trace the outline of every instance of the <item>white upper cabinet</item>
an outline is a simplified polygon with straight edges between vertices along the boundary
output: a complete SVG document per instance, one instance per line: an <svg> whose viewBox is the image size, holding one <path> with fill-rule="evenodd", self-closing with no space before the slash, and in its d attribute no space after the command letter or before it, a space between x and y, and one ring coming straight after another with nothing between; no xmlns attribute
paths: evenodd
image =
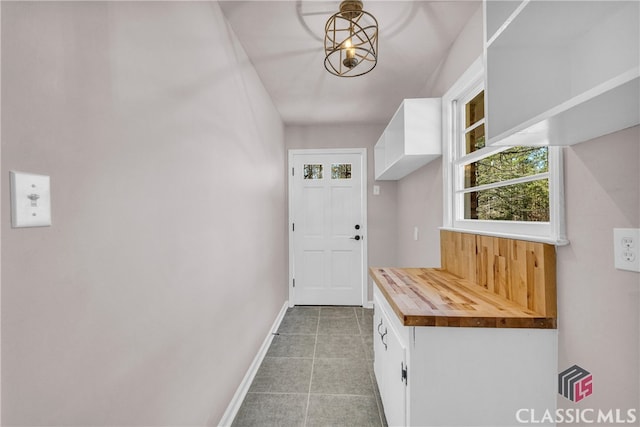
<svg viewBox="0 0 640 427"><path fill-rule="evenodd" d="M398 180L440 156L442 152L441 143L441 98L421 98L419 99L405 99L396 112L375 146L375 180Z"/></svg>
<svg viewBox="0 0 640 427"><path fill-rule="evenodd" d="M485 0L485 28L487 135L487 145L570 145L636 125L640 123L640 2L608 0L594 1L559 1L527 0L522 2Z"/></svg>

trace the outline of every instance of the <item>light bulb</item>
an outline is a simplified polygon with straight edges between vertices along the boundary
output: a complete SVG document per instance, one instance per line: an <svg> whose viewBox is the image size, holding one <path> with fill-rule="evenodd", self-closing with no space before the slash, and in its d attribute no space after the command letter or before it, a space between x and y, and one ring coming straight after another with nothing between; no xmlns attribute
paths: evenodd
<svg viewBox="0 0 640 427"><path fill-rule="evenodd" d="M346 54L347 59L351 59L350 60L355 58L355 49L353 46L351 38L348 38L344 43Z"/></svg>
<svg viewBox="0 0 640 427"><path fill-rule="evenodd" d="M343 65L350 69L356 66L358 63L355 52L355 48L353 46L351 38L349 38L344 41L343 46L343 50L345 51L346 57L343 61Z"/></svg>

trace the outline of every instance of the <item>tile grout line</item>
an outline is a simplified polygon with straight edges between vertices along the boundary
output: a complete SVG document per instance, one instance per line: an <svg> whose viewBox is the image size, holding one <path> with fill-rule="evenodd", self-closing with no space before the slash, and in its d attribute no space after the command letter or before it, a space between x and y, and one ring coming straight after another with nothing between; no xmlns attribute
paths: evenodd
<svg viewBox="0 0 640 427"><path fill-rule="evenodd" d="M372 360L372 368L369 372L369 377L373 390L373 396L375 400L378 411L378 416L381 426L384 426L383 417L383 409L380 404L379 400L376 394L377 386L377 382L375 378L375 372ZM365 357L366 359L367 351L366 346L363 337L363 331L356 311L356 318L360 332L360 337L361 344L365 353ZM373 329L367 333L373 334ZM369 362L367 358L367 365ZM360 313L363 315L365 313Z"/></svg>
<svg viewBox="0 0 640 427"><path fill-rule="evenodd" d="M315 364L318 335L319 327L321 312L322 308L320 307L318 311L318 318L317 322L314 343L314 353L313 351L311 370L309 386L307 396L307 402L305 414L304 425L305 426L307 425L309 409L310 405L311 390L313 379L313 373Z"/></svg>
<svg viewBox="0 0 640 427"><path fill-rule="evenodd" d="M375 376L375 372L372 368L372 370L370 374L370 378L373 384L374 390L374 397L376 402L376 406L378 410L378 416L380 423L381 426L384 426L383 415L384 410L381 404L381 397L379 400L377 394L376 396L376 391L377 389L379 394L379 390L376 383Z"/></svg>
<svg viewBox="0 0 640 427"><path fill-rule="evenodd" d="M382 418L381 414L381 410L376 393L377 385L374 377L373 368L370 372L367 366L368 375L371 383L373 395L378 413L378 418L380 422L380 426L383 426ZM358 337L360 342L361 347L364 352L367 365L369 361L367 358L367 349L365 343L363 339L363 328L359 317L357 311L356 312L356 319L360 333ZM365 316L363 312L361 312L361 316ZM357 310L355 307L354 310ZM369 332L373 333L372 331Z"/></svg>
<svg viewBox="0 0 640 427"><path fill-rule="evenodd" d="M315 371L315 362L325 359L332 360L351 360L352 356L338 357L330 357L318 358L318 347L320 336L320 323L322 319L323 307L318 307L315 332L306 334L292 333L283 333L283 335L296 336L306 335L314 337L314 348L311 357L282 355L283 356L269 356L272 358L298 360L311 359L312 363L311 365L309 385L306 392L281 392L263 391L249 392L258 395L297 395L303 398L306 393L307 401L302 426L307 427L312 420L309 419L312 393ZM361 309L359 317L358 307L351 307L351 311L355 314L355 318L358 329L358 335L351 333L346 334L334 333L327 331L328 335L343 336L351 336L352 339L356 339L363 353L366 363L374 362L367 357L367 344L362 334L373 334L373 327L370 331L366 331L367 320L368 316ZM338 394L330 393L318 393L318 395L334 396L349 396L367 398L373 398L375 402L374 411L377 410L378 416L374 416L376 420L375 425L380 426L384 426L384 416L376 394L376 383L372 369L368 367L369 373L368 377L372 388L371 394L360 394L342 393ZM336 312L326 309L326 315L332 318L347 320L349 316L339 315L340 312ZM334 332L341 332L337 330Z"/></svg>
<svg viewBox="0 0 640 427"><path fill-rule="evenodd" d="M275 396L296 395L303 399L306 393L307 401L302 426L307 427L313 419L309 420L311 394L315 395L371 398L375 399L375 405L372 412L377 409L378 416L371 414L376 420L373 425L385 426L383 410L379 402L376 392L376 383L373 370L367 365L374 362L367 357L369 347L363 334L373 334L373 326L367 330L369 322L370 313L358 307L350 307L355 316L359 334L348 333L344 334L338 329L334 330L336 325L330 324L327 330L322 329L324 334L320 334L320 325L324 311L329 319L337 319L339 324L343 324L343 329L346 328L345 323L350 316L345 317L346 311L336 311L331 307L323 307L319 306L317 311L316 326L314 333L291 333L281 332L283 336L314 336L314 347L310 358L307 351L303 353L294 352L295 356L288 352L286 354L266 356L265 359L312 360L308 388L306 392L278 392L269 390L257 391L249 391L246 395L270 395ZM337 353L330 353L323 357L318 357L318 346L320 337L326 335L338 337L342 336L357 340L361 349L369 371L368 377L373 388L371 394L331 393L312 393L315 376L317 381L317 374L314 370L316 361L326 360L352 360L352 355L346 354L342 357L333 357ZM295 340L298 347L303 344L300 340ZM317 411L319 402L314 401L314 406ZM287 313L291 319L294 313ZM307 343L311 340L304 339Z"/></svg>

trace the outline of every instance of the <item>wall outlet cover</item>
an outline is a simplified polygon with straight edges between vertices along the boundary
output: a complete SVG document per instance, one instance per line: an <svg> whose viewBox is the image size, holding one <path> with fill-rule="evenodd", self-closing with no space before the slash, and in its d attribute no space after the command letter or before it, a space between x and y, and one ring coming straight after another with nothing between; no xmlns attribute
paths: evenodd
<svg viewBox="0 0 640 427"><path fill-rule="evenodd" d="M640 272L640 229L626 228L616 228L614 231L614 264L616 269Z"/></svg>

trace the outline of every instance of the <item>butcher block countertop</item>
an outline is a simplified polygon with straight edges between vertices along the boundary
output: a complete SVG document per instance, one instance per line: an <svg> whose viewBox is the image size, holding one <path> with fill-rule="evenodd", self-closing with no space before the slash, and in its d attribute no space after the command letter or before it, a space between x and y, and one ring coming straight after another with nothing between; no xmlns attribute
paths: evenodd
<svg viewBox="0 0 640 427"><path fill-rule="evenodd" d="M379 268L373 267L369 269L371 276L404 326L469 327L498 328L523 328L556 329L556 316L543 315L521 306L466 279L461 278L443 269L429 268Z"/></svg>

